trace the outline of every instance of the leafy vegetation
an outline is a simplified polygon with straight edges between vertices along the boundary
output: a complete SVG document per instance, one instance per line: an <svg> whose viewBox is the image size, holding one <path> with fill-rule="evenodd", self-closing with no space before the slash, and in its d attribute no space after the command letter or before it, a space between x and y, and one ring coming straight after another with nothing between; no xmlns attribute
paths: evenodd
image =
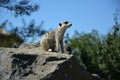
<svg viewBox="0 0 120 80"><path fill-rule="evenodd" d="M107 32L109 33L103 36L99 34L96 30L92 30L92 32L90 33L80 33L76 31L75 30L74 36L70 39L68 39L69 43L69 45L73 48L73 52L72 52L75 57L77 58L81 65L82 64L89 72L94 73L96 73L100 75L100 77L104 80L119 80L120 78L120 48L120 24L118 24L115 20L115 24L112 29L112 32Z"/></svg>
<svg viewBox="0 0 120 80"><path fill-rule="evenodd" d="M40 38L41 36L42 35L47 31L43 29L42 28L44 22L43 21L39 24L41 25L36 26L34 20L33 20L26 26L25 27L26 23L23 19L24 26L23 24L23 28L21 25L21 28L17 27L15 27L11 26L11 29L7 31L11 34L9 35L4 35L0 34L0 47L15 47L13 46L17 47L22 43L32 42L36 40L36 38ZM4 21L0 26L0 30L1 29L5 30L6 26L8 26L7 23L8 25L8 21Z"/></svg>
<svg viewBox="0 0 120 80"><path fill-rule="evenodd" d="M0 32L1 30L0 35L0 48L1 46L4 47L16 47L23 42L23 40L20 36L13 32L14 33L10 33L10 34L11 35L1 32L4 31L8 33L10 32L5 31L4 29L7 24L8 21L7 20L3 22L0 26ZM18 44L18 45L17 46L17 44Z"/></svg>
<svg viewBox="0 0 120 80"><path fill-rule="evenodd" d="M39 9L39 5L37 4L30 4L31 0L0 0L0 7L4 8L13 12L15 17L19 16L20 14L20 16L23 15L29 15L30 16L32 12L34 12L38 10Z"/></svg>
<svg viewBox="0 0 120 80"><path fill-rule="evenodd" d="M28 24L27 25L24 19L23 20L23 26L16 26L18 27L13 26L11 22L11 25L9 25L8 26L8 22L7 20L3 22L0 26L1 31L5 31L6 32L10 33L10 35L3 35L2 33L2 36L0 31L0 48L1 46L4 47L10 47L14 44L20 45L21 43L26 42L30 42L34 41L36 37L39 37L46 32L45 30L41 29L42 25L43 25L44 21L41 21L40 25L36 26L34 20L30 20L32 21ZM32 0L0 0L0 8L6 9L10 11L11 12L13 12L15 17L26 15L29 16L34 12L39 10L39 5L35 3L32 2ZM6 30L6 28L9 26L10 28L12 28L7 31Z"/></svg>
<svg viewBox="0 0 120 80"><path fill-rule="evenodd" d="M38 25L35 25L35 21L33 20L31 20L29 24L26 24L25 20L23 18L23 26L16 27L11 29L10 32L13 33L17 34L18 35L23 39L25 43L28 42L34 42L36 39L41 37L41 35L42 35L47 31L42 28L44 23L44 21L40 21L42 22ZM11 25L11 27L12 27L12 26ZM19 28L20 27L22 28Z"/></svg>

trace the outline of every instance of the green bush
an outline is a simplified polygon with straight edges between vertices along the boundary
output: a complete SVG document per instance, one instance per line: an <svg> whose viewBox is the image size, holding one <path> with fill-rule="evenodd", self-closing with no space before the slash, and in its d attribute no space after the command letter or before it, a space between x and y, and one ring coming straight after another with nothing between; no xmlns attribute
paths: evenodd
<svg viewBox="0 0 120 80"><path fill-rule="evenodd" d="M76 31L75 30L74 38L73 36L70 40L69 38L69 43L71 44L69 44L72 48L76 48L80 50L79 51L78 53L73 52L73 55L79 60L81 64L83 64L86 69L90 72L92 73L96 73L100 75L100 77L104 80L119 80L120 78L120 48L120 25L117 24L116 23L112 29L113 30L112 32L108 32L108 34L103 36L98 33L98 32L94 30L90 33L80 33Z"/></svg>

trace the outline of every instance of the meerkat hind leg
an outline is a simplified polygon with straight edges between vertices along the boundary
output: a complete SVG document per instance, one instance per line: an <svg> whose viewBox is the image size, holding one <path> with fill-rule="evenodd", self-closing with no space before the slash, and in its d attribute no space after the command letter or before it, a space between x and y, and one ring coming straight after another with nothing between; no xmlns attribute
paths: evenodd
<svg viewBox="0 0 120 80"><path fill-rule="evenodd" d="M46 45L47 43L48 48L48 51L53 52L55 51L55 40L51 39L48 39Z"/></svg>
<svg viewBox="0 0 120 80"><path fill-rule="evenodd" d="M44 39L41 43L42 48L47 51L55 51L55 41L52 39Z"/></svg>

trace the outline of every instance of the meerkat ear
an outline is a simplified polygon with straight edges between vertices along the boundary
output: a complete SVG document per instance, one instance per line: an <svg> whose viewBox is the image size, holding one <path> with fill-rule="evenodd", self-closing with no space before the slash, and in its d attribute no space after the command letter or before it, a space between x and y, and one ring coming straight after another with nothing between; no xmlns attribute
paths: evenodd
<svg viewBox="0 0 120 80"><path fill-rule="evenodd" d="M62 25L60 22L59 24L60 28Z"/></svg>

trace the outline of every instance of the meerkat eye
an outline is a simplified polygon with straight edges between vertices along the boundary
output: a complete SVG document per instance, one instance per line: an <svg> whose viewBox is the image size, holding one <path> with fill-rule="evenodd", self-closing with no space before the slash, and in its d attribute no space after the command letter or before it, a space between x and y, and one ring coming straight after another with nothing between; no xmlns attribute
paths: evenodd
<svg viewBox="0 0 120 80"><path fill-rule="evenodd" d="M59 26L62 26L61 22L60 24L59 22Z"/></svg>
<svg viewBox="0 0 120 80"><path fill-rule="evenodd" d="M68 24L67 20L66 22L63 23Z"/></svg>

